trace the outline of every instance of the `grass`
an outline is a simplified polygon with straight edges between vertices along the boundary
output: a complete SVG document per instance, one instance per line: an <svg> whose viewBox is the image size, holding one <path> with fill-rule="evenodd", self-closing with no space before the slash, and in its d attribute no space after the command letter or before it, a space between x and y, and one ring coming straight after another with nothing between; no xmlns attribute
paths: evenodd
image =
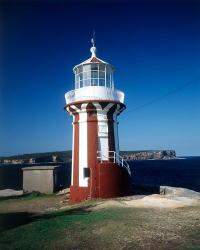
<svg viewBox="0 0 200 250"><path fill-rule="evenodd" d="M93 249L99 245L105 244L107 246L111 245L113 236L112 233L105 235L105 233L111 230L113 223L118 227L122 224L130 223L126 218L125 214L129 212L124 213L124 211L120 209L114 209L102 211L88 212L79 208L72 209L55 213L50 213L40 216L33 216L28 224L22 225L7 231L3 232L0 238L0 241L2 245L1 249L59 249L65 246L69 248L80 248L87 247L88 242ZM118 223L114 223L117 219ZM98 236L98 240L96 240L97 234Z"/></svg>
<svg viewBox="0 0 200 250"><path fill-rule="evenodd" d="M1 202L6 201L10 201L14 200L18 201L23 200L31 200L37 198L42 198L52 196L54 196L54 194L43 194L39 192L34 191L34 192L21 195L17 196L4 197L0 197L0 205L1 203Z"/></svg>
<svg viewBox="0 0 200 250"><path fill-rule="evenodd" d="M123 208L108 208L92 211L91 209L96 206L96 201L89 201L83 203L71 206L67 209L61 210L54 212L38 214L34 214L27 212L10 212L2 214L0 218L5 216L4 220L18 221L18 223L11 223L11 226L3 229L0 235L0 249L40 250L65 249L152 249L172 249L177 250L190 249L195 250L200 249L200 234L199 207L177 209L173 210L165 209ZM34 203L39 197L32 195L28 201Z"/></svg>

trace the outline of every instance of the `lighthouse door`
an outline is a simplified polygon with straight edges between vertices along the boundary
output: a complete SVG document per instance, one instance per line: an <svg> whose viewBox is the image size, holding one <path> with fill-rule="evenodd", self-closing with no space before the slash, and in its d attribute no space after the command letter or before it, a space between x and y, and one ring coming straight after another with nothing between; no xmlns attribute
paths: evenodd
<svg viewBox="0 0 200 250"><path fill-rule="evenodd" d="M102 160L107 161L108 161L108 127L106 123L103 122L98 124L98 150L100 154Z"/></svg>

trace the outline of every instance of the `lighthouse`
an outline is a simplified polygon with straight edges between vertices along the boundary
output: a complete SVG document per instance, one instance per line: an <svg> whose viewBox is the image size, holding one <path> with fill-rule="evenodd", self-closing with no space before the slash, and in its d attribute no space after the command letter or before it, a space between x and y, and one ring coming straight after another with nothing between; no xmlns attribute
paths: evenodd
<svg viewBox="0 0 200 250"><path fill-rule="evenodd" d="M130 169L128 163L119 155L118 123L117 118L126 107L124 103L124 92L115 89L113 73L115 68L110 64L100 59L96 55L96 48L92 38L91 56L89 59L77 65L72 69L75 76L75 89L70 91L65 94L65 102L66 100L65 110L73 117L72 162L70 196L70 200L74 202L95 198L110 198L128 195L130 191L131 187Z"/></svg>

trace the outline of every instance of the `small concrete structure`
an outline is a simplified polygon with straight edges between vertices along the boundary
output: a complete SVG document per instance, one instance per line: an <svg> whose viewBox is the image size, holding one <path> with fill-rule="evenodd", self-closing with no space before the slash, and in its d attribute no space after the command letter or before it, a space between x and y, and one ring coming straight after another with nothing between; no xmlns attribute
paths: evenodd
<svg viewBox="0 0 200 250"><path fill-rule="evenodd" d="M22 168L23 172L23 191L26 192L30 192L37 191L43 193L49 194L55 192L57 188L58 184L57 178L58 166L35 166L33 167L28 167Z"/></svg>

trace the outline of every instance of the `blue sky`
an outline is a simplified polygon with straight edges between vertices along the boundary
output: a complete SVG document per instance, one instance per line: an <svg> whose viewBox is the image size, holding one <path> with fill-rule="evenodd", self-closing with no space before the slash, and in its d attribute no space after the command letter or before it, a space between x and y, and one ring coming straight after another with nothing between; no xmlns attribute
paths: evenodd
<svg viewBox="0 0 200 250"><path fill-rule="evenodd" d="M64 93L74 88L74 80L72 70L73 66L90 57L89 49L91 45L90 40L94 28L96 32L96 44L99 57L115 66L115 87L125 92L127 109L119 118L120 150L170 149L175 149L178 155L200 155L200 19L200 1L194 1L1 1L1 52L3 60L1 61L0 98L0 156L36 152L42 152L71 149L71 117L63 111L64 103ZM167 95L170 91L174 94Z"/></svg>

